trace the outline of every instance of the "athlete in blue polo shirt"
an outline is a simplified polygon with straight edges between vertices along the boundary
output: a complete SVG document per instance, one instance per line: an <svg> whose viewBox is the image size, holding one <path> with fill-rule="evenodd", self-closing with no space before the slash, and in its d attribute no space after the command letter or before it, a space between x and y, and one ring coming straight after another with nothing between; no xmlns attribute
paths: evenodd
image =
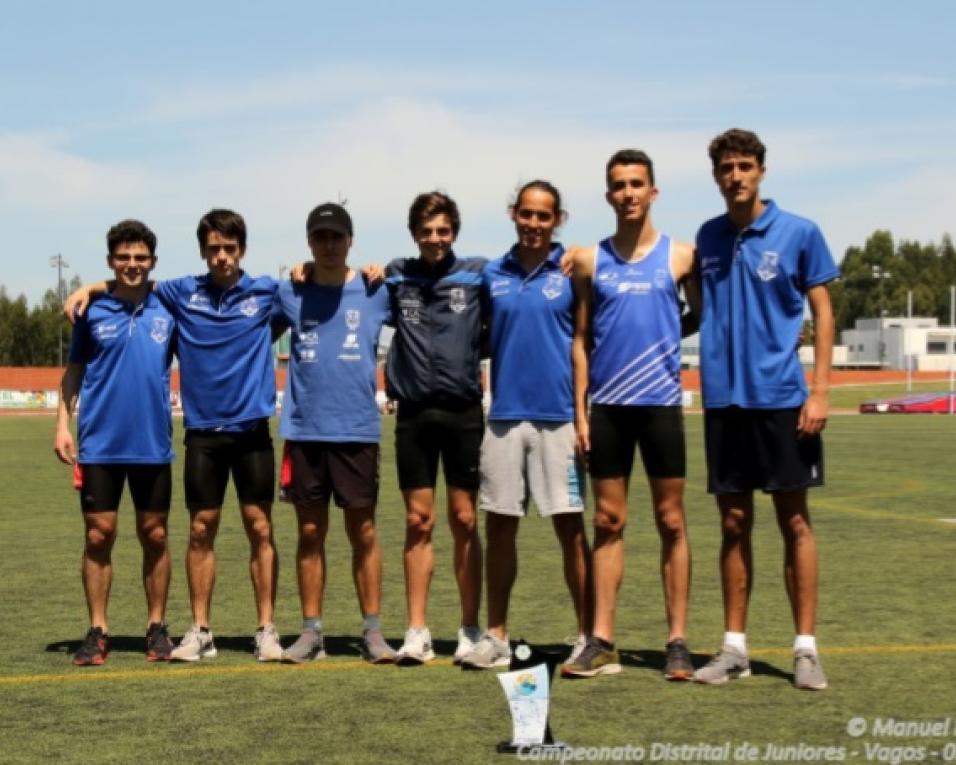
<svg viewBox="0 0 956 765"><path fill-rule="evenodd" d="M712 685L750 674L745 635L749 593L753 575L751 547L755 489L770 492L785 546L785 582L796 626L794 684L799 688L822 690L827 682L818 658L814 634L817 603L818 557L807 505L807 487L823 485L821 433L826 421L834 323L827 284L840 274L818 228L814 223L781 210L771 201L760 198L760 184L764 175L765 146L753 132L735 129L717 136L708 147L714 175L728 212L702 225L697 237L697 264L702 290L701 365L709 491L716 495L722 530L721 565L726 630L722 649L693 678ZM808 393L797 351L807 300L815 328L813 385Z"/></svg>
<svg viewBox="0 0 956 765"><path fill-rule="evenodd" d="M285 661L300 663L325 656L321 621L325 581L325 542L331 497L343 509L346 530L352 549L352 570L363 620L364 655L373 663L392 663L397 656L384 639L380 623L382 556L375 525L375 510L378 498L381 419L375 400L377 348L381 328L390 318L388 291L381 282L371 285L345 263L354 237L351 217L341 205L326 203L312 210L305 226L314 261L308 282L281 284L273 312L276 322L293 328L289 363L279 433L286 439L282 475L283 492L295 504L299 533L297 553L298 583L304 624L299 639L282 653Z"/></svg>
<svg viewBox="0 0 956 765"><path fill-rule="evenodd" d="M69 362L62 379L54 449L61 461L74 466L86 531L82 574L91 625L73 660L76 665L102 665L108 654L107 606L112 576L111 552L117 533L117 511L124 484L128 482L136 514L137 535L143 550L143 580L148 610L146 656L151 661L168 659L173 648L165 622L165 608L170 576L170 560L167 544L167 520L170 503L172 462L169 369L175 342L175 322L150 290L148 276L156 263L156 236L140 221L125 220L109 229L107 261L115 276L115 288L95 303L73 328ZM78 416L79 453L70 431L70 419L79 397L83 403Z"/></svg>
<svg viewBox="0 0 956 765"><path fill-rule="evenodd" d="M527 511L529 498L533 498L540 514L551 519L562 549L565 579L575 608L579 638L575 649L581 650L590 628L589 552L583 521L584 474L575 449L574 406L571 363L574 295L570 280L560 269L564 248L551 239L565 217L558 190L547 181L537 180L521 186L511 210L519 241L501 258L490 263L483 272L483 294L490 307L491 405L481 451L481 486L478 504L486 512L488 625L477 645L460 660L464 666L483 668L506 665L511 659L507 627L508 602L517 574L516 538L520 519Z"/></svg>
<svg viewBox="0 0 956 765"><path fill-rule="evenodd" d="M683 501L686 467L680 374L681 305L677 290L693 269L693 247L673 241L654 228L650 210L657 196L652 161L644 151L627 149L616 152L606 164L607 200L616 214L616 233L592 248L579 249L575 255L574 277L578 303L574 351L577 428L580 449L587 454L595 500L595 535L593 544L594 632L579 657L562 668L563 675L581 677L620 672L621 666L613 643L617 597L624 571L624 530L628 514L627 497L635 450L638 445L651 493L655 521L661 543L661 566L668 630L664 676L671 681L689 679L693 669L685 638L690 571L690 555Z"/></svg>
<svg viewBox="0 0 956 765"><path fill-rule="evenodd" d="M186 431L184 476L186 503L191 515L190 536L186 562L193 624L170 657L175 660L193 661L217 655L209 625L210 607L216 568L214 546L229 476L232 475L250 548L250 567L259 624L254 637L255 657L261 661L279 661L283 652L273 622L277 560L272 537L271 510L275 488L274 453L267 419L274 413L275 380L271 354L271 318L277 283L268 277L251 278L239 267L246 248L246 227L242 216L230 210L214 209L201 218L196 232L201 252L209 273L156 284L155 294L176 320L179 331L178 351ZM67 303L68 312L74 303L82 306L90 293L104 291L104 283L80 289Z"/></svg>

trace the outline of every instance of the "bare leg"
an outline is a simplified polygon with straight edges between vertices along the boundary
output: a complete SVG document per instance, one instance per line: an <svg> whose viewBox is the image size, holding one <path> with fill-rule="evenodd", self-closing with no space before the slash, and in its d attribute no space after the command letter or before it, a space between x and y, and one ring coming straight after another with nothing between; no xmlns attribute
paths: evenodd
<svg viewBox="0 0 956 765"><path fill-rule="evenodd" d="M345 527L352 549L352 572L354 584L362 616L379 614L381 605L382 563L381 547L378 540L374 516L375 507L365 508L349 509L344 512Z"/></svg>
<svg viewBox="0 0 956 765"><path fill-rule="evenodd" d="M517 575L516 537L518 531L520 518L487 511L486 515L486 572L488 607L488 632L501 641L507 638L507 617L511 592Z"/></svg>
<svg viewBox="0 0 956 765"><path fill-rule="evenodd" d="M595 499L593 562L594 600L594 622L593 635L609 642L614 640L615 617L617 598L624 572L624 549L623 534L627 517L627 482L624 477L597 479L592 480Z"/></svg>
<svg viewBox="0 0 956 765"><path fill-rule="evenodd" d="M564 576L574 607L579 635L590 635L592 631L594 610L592 593L591 564L591 556L584 526L583 513L563 513L552 516L553 527L562 549ZM491 554L491 542L489 533L488 551L489 559ZM491 606L491 593L489 584L489 613Z"/></svg>
<svg viewBox="0 0 956 765"><path fill-rule="evenodd" d="M434 525L434 489L425 487L402 491L406 507L406 536L404 552L404 563L408 620L409 627L420 628L426 626L426 617L428 594L434 566L434 554L432 540L432 532Z"/></svg>
<svg viewBox="0 0 956 765"><path fill-rule="evenodd" d="M107 607L112 577L111 551L115 542L117 530L117 512L114 510L83 512L85 528L85 543L82 561L82 579L87 602L91 626L101 628L104 633L108 633Z"/></svg>
<svg viewBox="0 0 956 765"><path fill-rule="evenodd" d="M685 637L691 568L691 558L686 526L683 498L685 482L683 478L649 478L656 526L661 542L661 574L665 599L665 607L669 630L668 641Z"/></svg>
<svg viewBox="0 0 956 765"><path fill-rule="evenodd" d="M717 501L721 516L722 539L720 561L725 620L725 630L729 632L746 632L748 602L753 582L753 566L751 542L751 534L753 523L753 495L741 494L717 495Z"/></svg>
<svg viewBox="0 0 956 765"><path fill-rule="evenodd" d="M209 626L210 606L215 582L216 566L214 544L221 516L221 508L193 511L191 515L190 533L186 559L186 568L193 622L200 626Z"/></svg>
<svg viewBox="0 0 956 765"><path fill-rule="evenodd" d="M328 530L328 502L314 506L296 505L298 528L298 538L296 559L299 594L303 618L321 618L326 574L325 542Z"/></svg>
<svg viewBox="0 0 956 765"><path fill-rule="evenodd" d="M171 571L171 563L167 540L167 523L168 513L164 512L145 511L136 513L137 533L143 552L142 574L148 609L148 624L164 622Z"/></svg>
<svg viewBox="0 0 956 765"><path fill-rule="evenodd" d="M243 504L241 510L243 523L250 546L250 572L256 603L258 624L263 625L273 623L278 563L272 532L271 504Z"/></svg>
<svg viewBox="0 0 956 765"><path fill-rule="evenodd" d="M461 602L461 616L463 625L478 625L482 575L482 555L480 539L478 534L476 512L476 492L452 486L447 486L448 508L448 518L453 538L454 548L454 569Z"/></svg>
<svg viewBox="0 0 956 765"><path fill-rule="evenodd" d="M784 542L784 578L793 614L794 624L797 634L814 635L818 595L818 556L817 547L808 512L806 490L773 493L773 497L778 523Z"/></svg>

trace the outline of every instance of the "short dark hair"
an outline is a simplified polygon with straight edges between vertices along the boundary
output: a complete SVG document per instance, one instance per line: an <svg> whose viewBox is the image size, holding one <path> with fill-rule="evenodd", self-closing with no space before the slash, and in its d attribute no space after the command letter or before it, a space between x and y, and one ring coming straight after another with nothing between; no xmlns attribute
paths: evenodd
<svg viewBox="0 0 956 765"><path fill-rule="evenodd" d="M112 226L107 233L108 254L112 256L120 244L143 243L149 251L150 255L155 256L157 237L145 224L140 221L132 219L126 219Z"/></svg>
<svg viewBox="0 0 956 765"><path fill-rule="evenodd" d="M541 179L536 179L525 183L519 187L515 195L513 203L508 207L513 214L517 209L525 192L531 190L538 190L546 193L552 196L555 216L561 224L566 219L567 213L562 207L562 200L560 192L551 182Z"/></svg>
<svg viewBox="0 0 956 765"><path fill-rule="evenodd" d="M416 229L428 219L437 215L444 214L449 218L454 235L457 237L461 226L459 210L454 200L446 194L437 190L420 194L414 199L410 207L408 217L408 228L414 237Z"/></svg>
<svg viewBox="0 0 956 765"><path fill-rule="evenodd" d="M754 132L737 128L726 131L715 137L709 145L708 152L714 169L716 169L725 153L734 153L755 156L760 167L764 166L766 147Z"/></svg>
<svg viewBox="0 0 956 765"><path fill-rule="evenodd" d="M246 246L246 225L241 215L231 210L216 208L211 210L200 219L197 230L197 236L200 248L204 248L209 234L214 231L225 237L236 240L243 251Z"/></svg>
<svg viewBox="0 0 956 765"><path fill-rule="evenodd" d="M609 178L610 171L614 166L621 165L631 165L635 164L644 166L647 170L650 182L652 186L655 184L655 177L654 173L653 162L647 153L641 150L635 149L620 149L611 156L606 165L606 178Z"/></svg>

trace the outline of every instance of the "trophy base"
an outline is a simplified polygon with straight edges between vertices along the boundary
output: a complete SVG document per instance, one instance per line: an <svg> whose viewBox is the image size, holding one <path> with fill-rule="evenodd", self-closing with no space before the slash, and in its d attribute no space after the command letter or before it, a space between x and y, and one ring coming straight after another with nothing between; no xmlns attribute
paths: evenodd
<svg viewBox="0 0 956 765"><path fill-rule="evenodd" d="M555 742L531 744L519 744L509 741L501 741L496 746L496 752L500 754L516 754L532 750L536 753L541 752L544 759L549 760L545 753L558 752L562 752L570 748L568 744L561 742Z"/></svg>

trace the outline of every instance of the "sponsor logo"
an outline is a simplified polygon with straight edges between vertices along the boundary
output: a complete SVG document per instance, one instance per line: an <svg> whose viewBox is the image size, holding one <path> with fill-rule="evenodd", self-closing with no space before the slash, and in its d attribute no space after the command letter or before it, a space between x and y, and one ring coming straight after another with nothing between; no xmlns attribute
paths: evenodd
<svg viewBox="0 0 956 765"><path fill-rule="evenodd" d="M115 324L99 324L95 326L93 333L97 339L101 340L112 339L118 336L119 332L119 325Z"/></svg>
<svg viewBox="0 0 956 765"><path fill-rule="evenodd" d="M715 255L711 256L702 257L700 262L701 272L710 272L718 270L720 266L720 257Z"/></svg>
<svg viewBox="0 0 956 765"><path fill-rule="evenodd" d="M255 296L250 296L242 301L239 306L239 311L244 315L248 317L253 317L258 313L259 307Z"/></svg>
<svg viewBox="0 0 956 765"><path fill-rule="evenodd" d="M201 292L196 292L191 295L188 302L188 307L190 310L203 311L207 311L211 309L211 303L208 295Z"/></svg>
<svg viewBox="0 0 956 765"><path fill-rule="evenodd" d="M342 348L347 349L358 349L359 345L357 333L351 332L346 335Z"/></svg>
<svg viewBox="0 0 956 765"><path fill-rule="evenodd" d="M317 359L318 352L316 348L312 347L299 348L299 360L303 363L314 363Z"/></svg>
<svg viewBox="0 0 956 765"><path fill-rule="evenodd" d="M165 342L169 336L169 320L164 317L153 317L150 329L150 336L156 343L161 344Z"/></svg>
<svg viewBox="0 0 956 765"><path fill-rule="evenodd" d="M626 281L628 282L620 282L617 286L617 292L620 294L629 294L644 295L650 293L653 285L647 281L635 282Z"/></svg>
<svg viewBox="0 0 956 765"><path fill-rule="evenodd" d="M756 271L761 280L767 282L775 278L779 272L779 254L773 251L766 251L762 253L760 262L757 267Z"/></svg>
<svg viewBox="0 0 956 765"><path fill-rule="evenodd" d="M562 294L564 288L565 278L560 274L548 274L545 283L542 288L543 295L549 300L554 300Z"/></svg>
<svg viewBox="0 0 956 765"><path fill-rule="evenodd" d="M420 311L419 307L403 306L401 310L403 319L409 323L416 324L420 324Z"/></svg>
<svg viewBox="0 0 956 765"><path fill-rule="evenodd" d="M312 330L300 331L298 335L299 341L302 345L311 346L318 345L319 339L317 328Z"/></svg>
<svg viewBox="0 0 956 765"><path fill-rule="evenodd" d="M490 289L492 297L497 297L509 294L510 292L510 281L506 279L493 280Z"/></svg>
<svg viewBox="0 0 956 765"><path fill-rule="evenodd" d="M617 272L612 272L606 271L599 274L597 278L598 282L608 282L617 281L618 277Z"/></svg>
<svg viewBox="0 0 956 765"><path fill-rule="evenodd" d="M361 360L361 354L352 354L340 353L337 358L340 360L349 362Z"/></svg>
<svg viewBox="0 0 956 765"><path fill-rule="evenodd" d="M463 312L466 308L465 289L461 287L452 287L449 292L449 306L452 311L459 314Z"/></svg>
<svg viewBox="0 0 956 765"><path fill-rule="evenodd" d="M663 289L667 286L667 282L669 274L666 269L660 268L655 270L654 279L654 284L659 289Z"/></svg>

